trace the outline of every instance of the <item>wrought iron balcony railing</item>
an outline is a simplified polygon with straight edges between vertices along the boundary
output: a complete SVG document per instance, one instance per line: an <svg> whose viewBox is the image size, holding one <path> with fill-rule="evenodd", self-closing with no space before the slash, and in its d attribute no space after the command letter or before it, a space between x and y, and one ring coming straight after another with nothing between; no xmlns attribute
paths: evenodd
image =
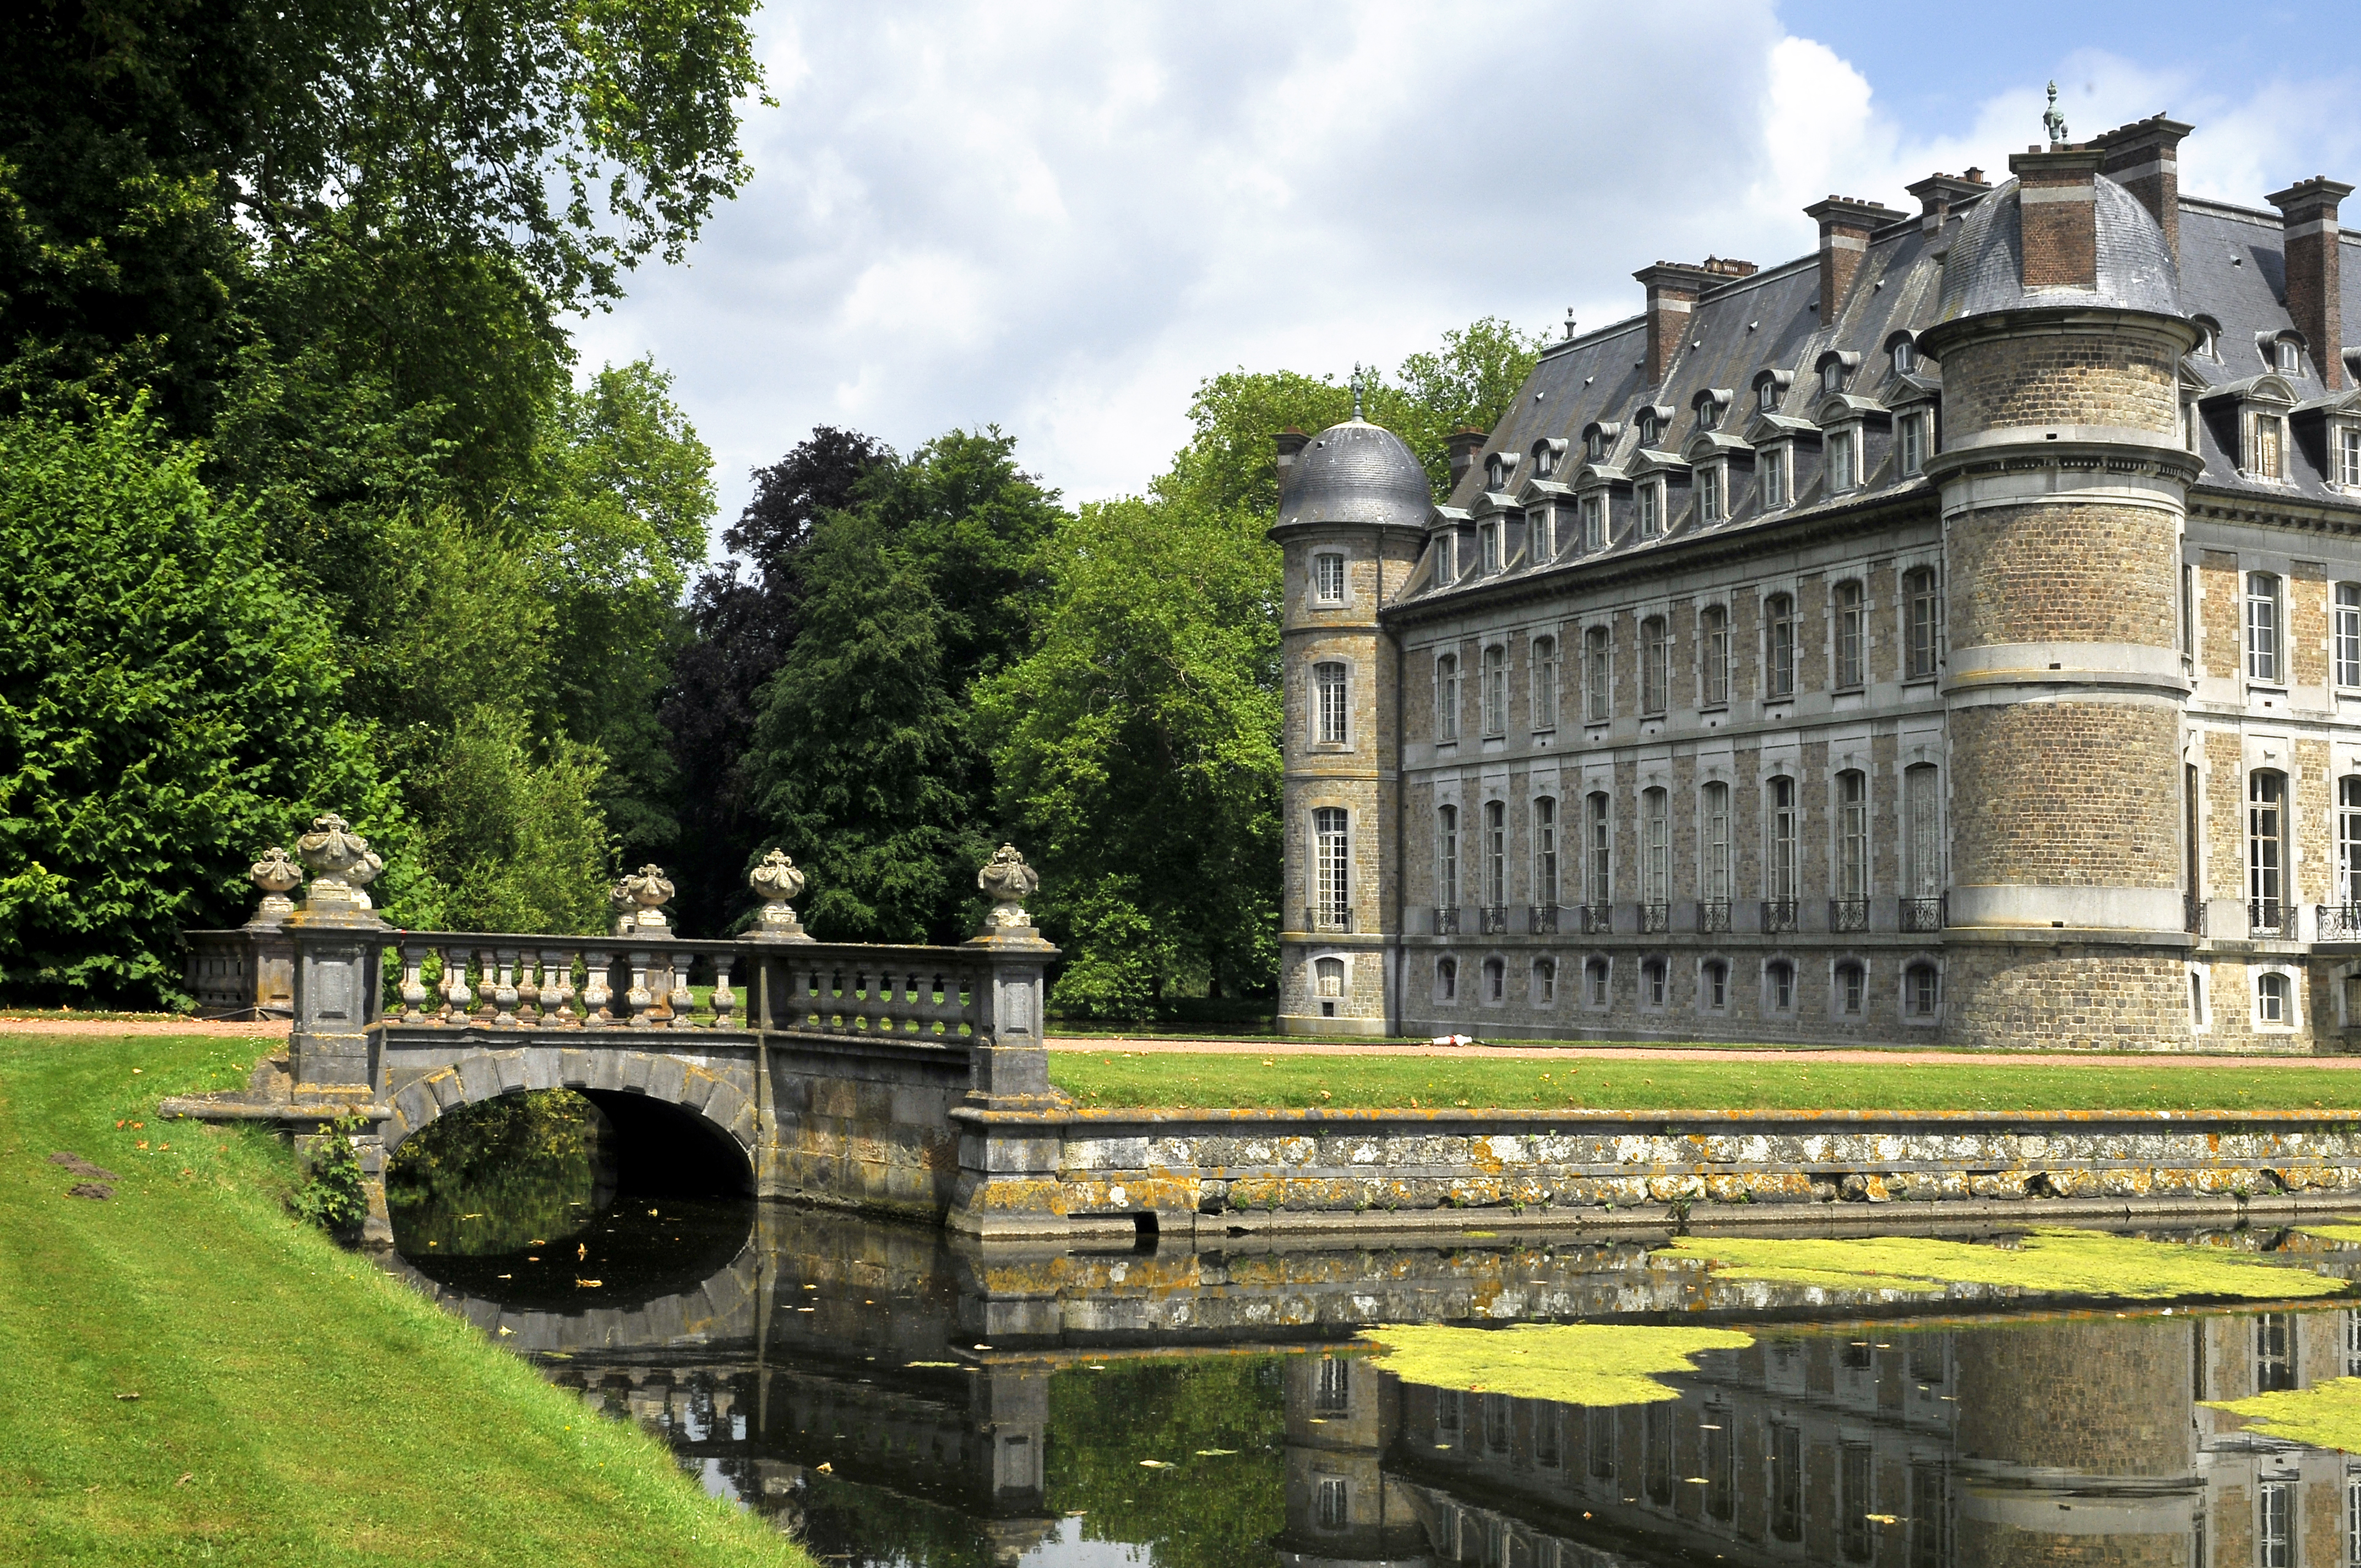
<svg viewBox="0 0 2361 1568"><path fill-rule="evenodd" d="M1697 906L1697 930L1702 934L1727 933L1731 929L1731 901L1726 900L1702 900Z"/></svg>
<svg viewBox="0 0 2361 1568"><path fill-rule="evenodd" d="M2316 908L2316 939L2324 941L2361 939L2361 904L2321 905Z"/></svg>
<svg viewBox="0 0 2361 1568"><path fill-rule="evenodd" d="M1761 901L1762 930L1766 933L1791 933L1799 929L1800 902L1793 899Z"/></svg>
<svg viewBox="0 0 2361 1568"><path fill-rule="evenodd" d="M1436 935L1457 935L1460 929L1460 909L1455 905L1436 906L1433 909L1433 932Z"/></svg>
<svg viewBox="0 0 2361 1568"><path fill-rule="evenodd" d="M1671 906L1668 902L1642 903L1640 906L1640 925L1642 934L1657 934L1669 932L1671 925Z"/></svg>
<svg viewBox="0 0 2361 1568"><path fill-rule="evenodd" d="M2274 899L2258 899L2249 901L2248 911L2249 934L2254 937L2290 938L2293 936L2293 907Z"/></svg>
<svg viewBox="0 0 2361 1568"><path fill-rule="evenodd" d="M1900 900L1900 930L1911 933L1927 933L1941 931L1948 926L1948 894L1930 897L1906 897Z"/></svg>
<svg viewBox="0 0 2361 1568"><path fill-rule="evenodd" d="M1508 931L1508 911L1505 905L1479 906L1480 931L1484 935L1502 935Z"/></svg>
<svg viewBox="0 0 2361 1568"><path fill-rule="evenodd" d="M1579 926L1582 933L1587 935L1601 935L1612 933L1612 905L1608 904L1587 904L1579 907Z"/></svg>
<svg viewBox="0 0 2361 1568"><path fill-rule="evenodd" d="M1356 930L1356 916L1354 908L1348 905L1312 905L1306 907L1304 930L1314 931L1352 932Z"/></svg>
<svg viewBox="0 0 2361 1568"><path fill-rule="evenodd" d="M1828 901L1828 929L1834 933L1849 933L1866 932L1869 928L1869 898L1833 898Z"/></svg>
<svg viewBox="0 0 2361 1568"><path fill-rule="evenodd" d="M1558 906L1554 904L1529 907L1528 929L1531 935L1554 935L1559 932L1560 910Z"/></svg>

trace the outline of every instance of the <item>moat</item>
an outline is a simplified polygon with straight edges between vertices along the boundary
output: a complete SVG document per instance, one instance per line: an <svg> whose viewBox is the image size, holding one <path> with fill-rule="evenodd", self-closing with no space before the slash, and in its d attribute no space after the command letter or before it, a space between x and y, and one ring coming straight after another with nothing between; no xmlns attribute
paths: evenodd
<svg viewBox="0 0 2361 1568"><path fill-rule="evenodd" d="M691 1476L796 1534L822 1562L935 1568L956 1564L1658 1564L1779 1563L1920 1565L2102 1561L2194 1566L2349 1563L2361 1538L2361 1459L2268 1431L2216 1404L2361 1374L2361 1245L2301 1229L2153 1234L2287 1270L2285 1299L2091 1303L1984 1285L1942 1290L1725 1277L1658 1238L1522 1238L1480 1213L1454 1240L1213 1250L1152 1235L1100 1251L984 1249L933 1231L748 1201L640 1194L577 1161L566 1179L486 1193L463 1187L397 1209L400 1269L598 1410L660 1435ZM1355 1332L1376 1324L1574 1321L1720 1327L1752 1343L1698 1353L1650 1402L1585 1405L1404 1381L1377 1365Z"/></svg>

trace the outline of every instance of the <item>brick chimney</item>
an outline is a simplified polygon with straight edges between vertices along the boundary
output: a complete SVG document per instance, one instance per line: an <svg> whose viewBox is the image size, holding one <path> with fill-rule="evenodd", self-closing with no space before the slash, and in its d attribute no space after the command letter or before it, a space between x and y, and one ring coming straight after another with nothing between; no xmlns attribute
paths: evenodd
<svg viewBox="0 0 2361 1568"><path fill-rule="evenodd" d="M2025 288L2097 287L2097 270L2094 181L2104 155L2096 148L2057 145L2045 151L2037 148L2010 158L2010 168L2021 182L2022 281Z"/></svg>
<svg viewBox="0 0 2361 1568"><path fill-rule="evenodd" d="M1875 228L1907 215L1873 203L1833 195L1805 208L1805 214L1819 223L1819 318L1824 326L1833 322L1844 302L1865 256L1869 236Z"/></svg>
<svg viewBox="0 0 2361 1568"><path fill-rule="evenodd" d="M1476 456L1488 439L1488 432L1467 425L1453 433L1446 439L1451 483L1455 489L1474 464Z"/></svg>
<svg viewBox="0 0 2361 1568"><path fill-rule="evenodd" d="M1951 206L1985 192L1990 188L1977 180L1938 172L1905 188L1912 197L1920 201L1922 207L1922 229L1927 232L1938 231L1948 219Z"/></svg>
<svg viewBox="0 0 2361 1568"><path fill-rule="evenodd" d="M2194 127L2161 114L2099 135L2092 144L2104 153L2101 172L2123 186L2156 216L2177 260L2180 254L2177 146Z"/></svg>
<svg viewBox="0 0 2361 1568"><path fill-rule="evenodd" d="M1272 435L1279 487L1283 495L1292 468L1301 454L1312 438L1300 428L1290 426Z"/></svg>
<svg viewBox="0 0 2361 1568"><path fill-rule="evenodd" d="M1695 302L1703 289L1715 280L1714 275L1702 267L1660 261L1632 275L1647 288L1646 319L1647 330L1646 383L1652 387L1662 383L1686 334Z"/></svg>
<svg viewBox="0 0 2361 1568"><path fill-rule="evenodd" d="M2265 198L2282 212L2286 304L2297 330L2304 335L2325 389L2341 390L2344 381L2340 287L2338 206L2355 186L2316 176Z"/></svg>

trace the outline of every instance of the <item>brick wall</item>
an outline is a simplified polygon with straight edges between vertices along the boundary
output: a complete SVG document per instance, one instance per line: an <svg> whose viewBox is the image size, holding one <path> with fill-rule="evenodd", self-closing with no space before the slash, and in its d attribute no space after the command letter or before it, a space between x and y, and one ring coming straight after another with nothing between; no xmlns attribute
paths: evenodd
<svg viewBox="0 0 2361 1568"><path fill-rule="evenodd" d="M2030 641L2116 641L2169 648L2175 643L2176 528L2173 517L2152 509L2052 501L2022 507L1978 510L1949 521L1947 631L1953 649Z"/></svg>
<svg viewBox="0 0 2361 1568"><path fill-rule="evenodd" d="M2178 717L2169 709L2092 701L1960 708L1951 715L1953 881L1961 885L2012 884L2176 888L2181 872L2175 807L2180 744Z"/></svg>
<svg viewBox="0 0 2361 1568"><path fill-rule="evenodd" d="M2192 1047L2186 970L2178 954L2158 950L2029 941L2024 944L1952 945L1945 960L1948 995L1943 1036L1949 1043L1993 1048L2117 1048L2184 1050Z"/></svg>
<svg viewBox="0 0 2361 1568"><path fill-rule="evenodd" d="M1999 337L1953 346L1943 358L1945 424L1955 437L2001 427L2080 424L2134 428L2169 435L2178 430L2178 365L2162 344L2077 331Z"/></svg>

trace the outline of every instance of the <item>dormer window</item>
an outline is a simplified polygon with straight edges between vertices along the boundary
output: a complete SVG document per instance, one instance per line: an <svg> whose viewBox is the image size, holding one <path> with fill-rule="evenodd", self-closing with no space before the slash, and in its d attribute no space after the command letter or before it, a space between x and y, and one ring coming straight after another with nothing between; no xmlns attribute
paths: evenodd
<svg viewBox="0 0 2361 1568"><path fill-rule="evenodd" d="M1766 378L1759 383L1757 389L1758 410L1765 413L1775 411L1780 400L1781 390L1776 382Z"/></svg>
<svg viewBox="0 0 2361 1568"><path fill-rule="evenodd" d="M2191 324L2198 330L2198 340L2191 351L2191 355L2219 361L2219 323L2212 316L2201 314L2191 317Z"/></svg>
<svg viewBox="0 0 2361 1568"><path fill-rule="evenodd" d="M1555 454L1549 443L1545 441L1535 444L1532 454L1535 478L1545 479L1551 477L1554 471Z"/></svg>
<svg viewBox="0 0 2361 1568"><path fill-rule="evenodd" d="M2247 471L2254 477L2277 480L2285 478L2286 420L2276 412L2258 411L2250 415L2253 437Z"/></svg>
<svg viewBox="0 0 2361 1568"><path fill-rule="evenodd" d="M2273 344L2273 367L2284 375L2300 375L2301 367L2301 345L2292 338L2282 336Z"/></svg>
<svg viewBox="0 0 2361 1568"><path fill-rule="evenodd" d="M1602 549L1607 542L1605 496L1594 494L1584 498L1580 503L1584 548L1591 550Z"/></svg>
<svg viewBox="0 0 2361 1568"><path fill-rule="evenodd" d="M2361 488L2361 428L2347 426L2336 430L2337 448L2336 468L2337 483L2348 488Z"/></svg>
<svg viewBox="0 0 2361 1568"><path fill-rule="evenodd" d="M1719 424L1720 413L1719 404L1708 397L1700 399L1696 405L1696 416L1697 429L1701 432L1715 430Z"/></svg>
<svg viewBox="0 0 2361 1568"><path fill-rule="evenodd" d="M1664 488L1663 480L1643 481L1634 488L1639 533L1644 539L1654 539L1662 532Z"/></svg>
<svg viewBox="0 0 2361 1568"><path fill-rule="evenodd" d="M1914 372L1916 367L1916 353L1915 343L1907 337L1899 337L1893 343L1891 350L1892 368L1896 375L1908 375Z"/></svg>
<svg viewBox="0 0 2361 1568"><path fill-rule="evenodd" d="M1651 411L1641 413L1637 421L1638 441L1642 447L1653 447L1656 444L1659 433L1655 414Z"/></svg>
<svg viewBox="0 0 2361 1568"><path fill-rule="evenodd" d="M1859 486L1858 430L1848 428L1831 433L1827 438L1826 448L1829 491L1833 494L1850 491Z"/></svg>
<svg viewBox="0 0 2361 1568"><path fill-rule="evenodd" d="M1486 460L1486 484L1488 489L1496 491L1504 488L1510 471L1509 464L1503 455L1496 454Z"/></svg>
<svg viewBox="0 0 2361 1568"><path fill-rule="evenodd" d="M1756 464L1763 505L1766 510L1780 510L1790 503L1789 444L1782 443L1759 451Z"/></svg>
<svg viewBox="0 0 2361 1568"><path fill-rule="evenodd" d="M1700 466L1696 471L1695 478L1697 499L1697 513L1700 523L1712 524L1724 521L1727 514L1725 469L1719 462Z"/></svg>
<svg viewBox="0 0 2361 1568"><path fill-rule="evenodd" d="M1817 366L1823 396L1843 393L1846 389L1851 376L1860 364L1860 355L1850 351L1829 350L1821 356Z"/></svg>
<svg viewBox="0 0 2361 1568"><path fill-rule="evenodd" d="M1487 522L1479 527L1482 569L1488 572L1498 571L1500 565L1500 525L1497 522Z"/></svg>
<svg viewBox="0 0 2361 1568"><path fill-rule="evenodd" d="M1584 436L1585 450L1587 460L1594 463L1603 461L1606 456L1609 444L1609 436L1604 425L1594 424L1586 431Z"/></svg>
<svg viewBox="0 0 2361 1568"><path fill-rule="evenodd" d="M1823 393L1835 394L1842 391L1844 385L1843 368L1840 363L1832 361L1821 366L1821 380Z"/></svg>
<svg viewBox="0 0 2361 1568"><path fill-rule="evenodd" d="M1923 470L1928 449L1929 413L1922 409L1902 412L1895 419L1895 444L1899 471L1905 476L1916 476Z"/></svg>

